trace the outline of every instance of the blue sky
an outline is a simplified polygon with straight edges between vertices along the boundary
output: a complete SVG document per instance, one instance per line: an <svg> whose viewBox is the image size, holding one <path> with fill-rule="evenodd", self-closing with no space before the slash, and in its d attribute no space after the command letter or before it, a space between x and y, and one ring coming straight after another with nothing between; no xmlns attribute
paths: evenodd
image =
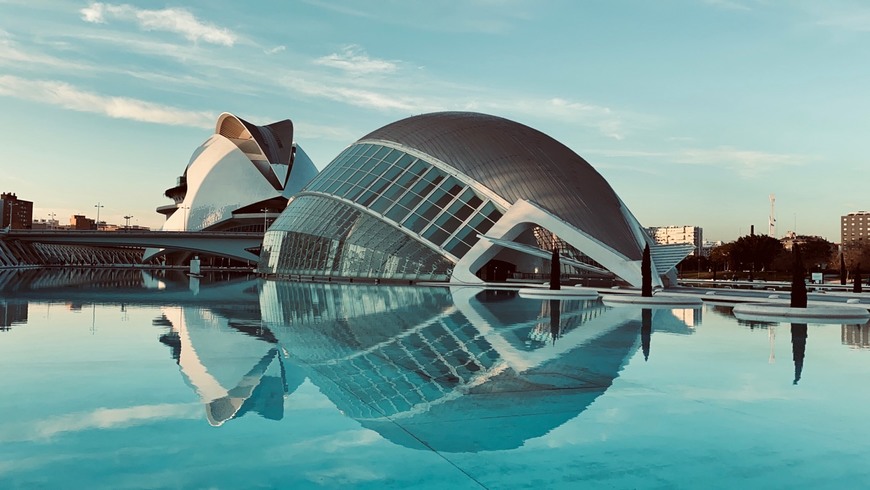
<svg viewBox="0 0 870 490"><path fill-rule="evenodd" d="M348 144L379 127L410 115L443 110L471 110L503 116L550 134L588 160L608 181L644 226L699 225L708 239L731 241L754 225L759 233L767 232L770 193L776 193L777 236L793 229L839 241L839 216L870 208L867 136L870 119L870 3L861 1L765 0L493 0L269 1L101 2L0 0L0 189L34 202L36 219L55 213L62 222L75 212L94 216L99 201L103 219L159 227L164 218L154 208L171 202L161 194L181 174L193 150L212 133L217 116L226 110L260 125L290 117L296 125L296 139L321 169Z"/></svg>

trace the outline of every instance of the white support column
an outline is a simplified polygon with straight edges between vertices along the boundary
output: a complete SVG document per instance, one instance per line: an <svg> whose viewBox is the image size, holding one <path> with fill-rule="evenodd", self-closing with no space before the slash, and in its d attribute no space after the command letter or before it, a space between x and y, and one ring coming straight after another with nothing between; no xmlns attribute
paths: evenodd
<svg viewBox="0 0 870 490"><path fill-rule="evenodd" d="M603 266L608 270L635 287L641 287L641 260L632 260L529 201L520 200L513 204L495 225L486 234L496 239L513 240L526 230L536 225L543 227ZM451 277L451 284L479 284L484 282L474 274L504 248L485 240L480 240L458 261ZM662 286L661 278L657 274L653 274L652 281L653 286Z"/></svg>

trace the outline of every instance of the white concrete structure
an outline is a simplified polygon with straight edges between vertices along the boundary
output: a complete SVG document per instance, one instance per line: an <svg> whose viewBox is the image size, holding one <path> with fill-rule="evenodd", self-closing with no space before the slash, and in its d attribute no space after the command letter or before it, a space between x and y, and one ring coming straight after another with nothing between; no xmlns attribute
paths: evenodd
<svg viewBox="0 0 870 490"><path fill-rule="evenodd" d="M195 150L177 186L166 191L166 196L175 200L174 204L157 209L168 217L161 230L168 231L196 231L200 230L251 231L258 227L262 231L266 219L277 217L283 209L289 196L298 191L317 174L317 169L302 149L293 142L293 125L289 119L265 126L256 126L229 113L222 113L217 122L215 133Z"/></svg>
<svg viewBox="0 0 870 490"><path fill-rule="evenodd" d="M316 168L304 151L293 142L293 123L288 119L264 126L257 126L229 113L224 113L218 118L214 134L195 150L176 186L167 190L164 195L174 200L173 204L159 207L157 211L168 216L161 231L205 231L264 232L270 220L277 218L286 206L288 198L307 184L318 173ZM159 249L147 249L142 260L148 260L164 252Z"/></svg>

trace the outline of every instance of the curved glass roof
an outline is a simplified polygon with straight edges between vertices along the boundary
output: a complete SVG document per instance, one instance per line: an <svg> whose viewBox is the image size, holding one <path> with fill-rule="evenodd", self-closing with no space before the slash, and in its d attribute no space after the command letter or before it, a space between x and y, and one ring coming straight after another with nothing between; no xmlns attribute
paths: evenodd
<svg viewBox="0 0 870 490"><path fill-rule="evenodd" d="M606 180L585 160L563 144L537 130L510 120L485 114L464 112L442 112L414 116L392 123L364 136L358 141L383 140L410 147L443 161L482 184L512 203L520 199L532 201L604 243L632 260L640 260L642 249L622 211L622 204Z"/></svg>

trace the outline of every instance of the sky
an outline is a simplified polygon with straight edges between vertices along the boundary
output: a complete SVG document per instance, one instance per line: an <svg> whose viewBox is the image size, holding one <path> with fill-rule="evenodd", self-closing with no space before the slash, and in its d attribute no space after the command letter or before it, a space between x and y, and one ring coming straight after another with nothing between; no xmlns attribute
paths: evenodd
<svg viewBox="0 0 870 490"><path fill-rule="evenodd" d="M797 0L392 0L132 1L124 3L76 1L0 0L0 190L34 202L34 220L83 214L112 223L159 227L165 218L154 209L172 202L162 194L183 172L193 151L213 133L218 114L227 111L258 125L291 118L296 140L321 170L346 146L377 128L412 115L445 110L477 111L507 118L546 132L586 159L607 181L644 226L690 225L703 227L705 239L731 241L750 232L767 233L771 194L775 195L776 236L792 231L839 242L840 215L870 209L868 151L870 120L870 2Z"/></svg>

